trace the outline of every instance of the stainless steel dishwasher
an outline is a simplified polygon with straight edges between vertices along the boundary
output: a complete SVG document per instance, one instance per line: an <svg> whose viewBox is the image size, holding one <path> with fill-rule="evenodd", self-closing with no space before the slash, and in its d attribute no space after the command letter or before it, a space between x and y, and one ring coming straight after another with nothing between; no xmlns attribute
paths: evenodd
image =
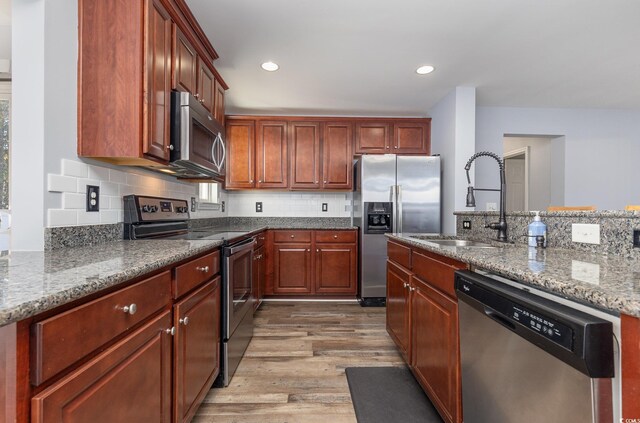
<svg viewBox="0 0 640 423"><path fill-rule="evenodd" d="M619 351L614 335L615 316L605 320L606 314L591 308L592 313L586 313L590 308L558 298L563 304L553 300L553 295L546 293L545 298L537 294L541 292L490 274L481 274L469 271L457 271L455 285L459 300L460 347L462 374L463 414L465 423L499 423L503 422L534 423L608 422L620 420L619 378L614 378L619 371Z"/></svg>

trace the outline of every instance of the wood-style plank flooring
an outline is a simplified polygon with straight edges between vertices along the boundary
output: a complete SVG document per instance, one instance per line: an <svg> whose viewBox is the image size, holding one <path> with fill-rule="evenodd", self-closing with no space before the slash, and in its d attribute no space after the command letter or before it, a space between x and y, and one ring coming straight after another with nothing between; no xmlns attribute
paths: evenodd
<svg viewBox="0 0 640 423"><path fill-rule="evenodd" d="M229 386L221 389L212 389L197 412L194 423L326 423L356 423L344 369L347 367L404 365L402 359L385 328L385 308L363 308L353 303L300 302L282 303L268 302L263 304L256 314L254 337Z"/></svg>

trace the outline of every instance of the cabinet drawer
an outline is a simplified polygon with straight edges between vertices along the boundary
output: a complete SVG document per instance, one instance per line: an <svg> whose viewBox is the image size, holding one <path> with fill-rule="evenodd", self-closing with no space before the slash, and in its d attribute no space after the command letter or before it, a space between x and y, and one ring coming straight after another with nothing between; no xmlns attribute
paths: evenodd
<svg viewBox="0 0 640 423"><path fill-rule="evenodd" d="M256 243L255 249L256 247L256 249L264 245L266 238L266 232L263 231L255 235Z"/></svg>
<svg viewBox="0 0 640 423"><path fill-rule="evenodd" d="M467 268L463 263L452 264L454 263L445 263L418 251L413 251L412 258L412 270L418 277L427 282L436 288L454 298L456 298L454 286L454 272L458 269Z"/></svg>
<svg viewBox="0 0 640 423"><path fill-rule="evenodd" d="M37 386L127 330L169 304L171 297L171 273L167 271L158 275L40 322L36 323L32 326L32 358L31 375L32 383ZM124 306L130 311L125 312Z"/></svg>
<svg viewBox="0 0 640 423"><path fill-rule="evenodd" d="M355 231L351 230L333 230L331 231L316 231L315 236L316 242L323 243L355 243L357 238Z"/></svg>
<svg viewBox="0 0 640 423"><path fill-rule="evenodd" d="M387 248L387 255L389 259L403 266L408 269L411 269L412 263L411 258L411 249L403 245L390 241L388 241Z"/></svg>
<svg viewBox="0 0 640 423"><path fill-rule="evenodd" d="M285 230L287 231L275 231L274 236L274 242L311 242L311 231L291 231Z"/></svg>
<svg viewBox="0 0 640 423"><path fill-rule="evenodd" d="M202 283L210 279L220 271L220 250L204 256L177 267L175 271L174 290L174 298L178 298L185 294Z"/></svg>

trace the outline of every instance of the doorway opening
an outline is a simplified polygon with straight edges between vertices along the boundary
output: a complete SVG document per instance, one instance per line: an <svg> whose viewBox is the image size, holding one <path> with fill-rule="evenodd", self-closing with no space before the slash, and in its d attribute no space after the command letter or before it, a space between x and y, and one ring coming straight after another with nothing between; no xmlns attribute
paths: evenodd
<svg viewBox="0 0 640 423"><path fill-rule="evenodd" d="M503 140L503 155L505 163L506 185L506 212L546 210L550 206L564 205L564 178L565 147L564 136L554 135L527 135L505 134Z"/></svg>

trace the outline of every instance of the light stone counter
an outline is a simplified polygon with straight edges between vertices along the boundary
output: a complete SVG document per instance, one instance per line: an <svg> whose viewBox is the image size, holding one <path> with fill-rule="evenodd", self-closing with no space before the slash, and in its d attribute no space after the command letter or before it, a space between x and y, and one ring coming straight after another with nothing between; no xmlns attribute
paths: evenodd
<svg viewBox="0 0 640 423"><path fill-rule="evenodd" d="M481 248L440 246L428 242L429 237L413 234L387 234L389 239L398 241L449 257L552 293L616 314L621 313L640 318L640 260L559 248L531 249L525 245L493 243L501 246L496 248Z"/></svg>

